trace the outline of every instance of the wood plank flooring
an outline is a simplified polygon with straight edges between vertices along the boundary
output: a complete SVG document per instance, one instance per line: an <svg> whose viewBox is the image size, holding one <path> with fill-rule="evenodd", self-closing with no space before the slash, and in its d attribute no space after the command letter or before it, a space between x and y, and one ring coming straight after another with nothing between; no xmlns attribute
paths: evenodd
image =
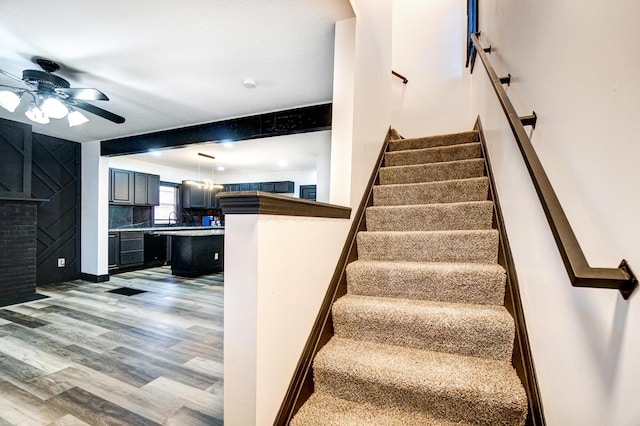
<svg viewBox="0 0 640 426"><path fill-rule="evenodd" d="M171 276L169 266L114 275L109 282L95 284L80 280L38 288L38 292L50 298L0 308L0 425L57 425L223 425L223 274L214 274L192 279ZM120 287L125 287L147 291L140 294L128 296L107 292Z"/></svg>

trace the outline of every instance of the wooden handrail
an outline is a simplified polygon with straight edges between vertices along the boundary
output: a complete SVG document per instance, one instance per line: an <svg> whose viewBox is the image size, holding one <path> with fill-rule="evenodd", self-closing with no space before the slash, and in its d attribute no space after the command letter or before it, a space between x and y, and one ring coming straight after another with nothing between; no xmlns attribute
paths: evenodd
<svg viewBox="0 0 640 426"><path fill-rule="evenodd" d="M474 45L471 72L475 61L475 55L479 55L491 81L492 85L508 121L524 160L543 208L573 287L586 287L616 289L620 291L624 299L628 299L638 285L637 279L624 258L618 268L595 268L590 266L571 227L542 165L525 130L523 125L535 125L536 119L535 113L531 116L519 117L502 85L506 82L504 78L499 78L488 57L491 48L485 49L479 40L479 33L471 34L471 40Z"/></svg>

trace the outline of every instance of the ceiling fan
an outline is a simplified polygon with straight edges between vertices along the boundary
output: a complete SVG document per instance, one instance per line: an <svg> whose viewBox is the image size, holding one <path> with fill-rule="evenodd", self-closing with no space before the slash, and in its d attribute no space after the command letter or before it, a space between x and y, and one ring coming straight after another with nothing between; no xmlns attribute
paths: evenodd
<svg viewBox="0 0 640 426"><path fill-rule="evenodd" d="M0 106L13 113L20 103L22 97L26 94L30 95L32 99L31 105L25 114L30 120L42 124L49 124L49 118L59 119L68 117L70 127L89 121L78 109L86 111L118 124L123 123L125 118L93 105L84 101L108 101L109 99L105 94L94 88L72 88L69 82L63 78L53 74L60 69L60 65L50 60L38 57L35 61L43 70L36 70L27 69L22 72L22 79L0 68L0 73L13 79L20 83L20 87L0 84Z"/></svg>

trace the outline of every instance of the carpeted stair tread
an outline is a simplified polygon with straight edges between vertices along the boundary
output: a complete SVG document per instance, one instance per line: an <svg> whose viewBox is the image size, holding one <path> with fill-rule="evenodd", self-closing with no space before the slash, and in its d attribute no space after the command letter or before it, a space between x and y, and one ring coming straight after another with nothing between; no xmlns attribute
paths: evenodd
<svg viewBox="0 0 640 426"><path fill-rule="evenodd" d="M503 306L477 305L458 303L450 303L353 295L347 294L336 301L333 305L332 315L335 333L337 337L369 341L435 351L507 361L511 359L515 329L513 318Z"/></svg>
<svg viewBox="0 0 640 426"><path fill-rule="evenodd" d="M455 263L389 262L379 261L356 260L346 267L348 294L435 301L479 304L502 305L504 301L506 273L503 267L497 264Z"/></svg>
<svg viewBox="0 0 640 426"><path fill-rule="evenodd" d="M439 147L432 148L416 149L388 152L385 155L384 166L397 166L418 164L455 161L467 159L478 158L482 157L481 143L468 143L463 144Z"/></svg>
<svg viewBox="0 0 640 426"><path fill-rule="evenodd" d="M442 181L457 179L465 179L469 178L480 177L484 175L484 159L468 159L463 160L444 162L413 165L401 166L381 167L379 176L381 185Z"/></svg>
<svg viewBox="0 0 640 426"><path fill-rule="evenodd" d="M493 203L489 201L479 201L475 202L446 203L404 206L371 206L366 209L366 225L368 231L406 231L413 230L417 231L452 230L490 229L492 225L493 209Z"/></svg>
<svg viewBox="0 0 640 426"><path fill-rule="evenodd" d="M525 425L529 399L511 362L515 332L514 320L504 306L506 271L498 262L499 233L493 226L493 202L488 200L489 183L478 132L474 131L418 138L403 138L395 129L391 129L391 139L373 191L373 205L366 208L365 228L356 235L357 259L346 266L346 293L332 304L333 335L315 356L313 361L314 391L292 420L291 425L430 425L448 426L481 425Z"/></svg>
<svg viewBox="0 0 640 426"><path fill-rule="evenodd" d="M376 185L373 189L374 193L373 198L374 206L407 205L442 203L450 203L470 201L482 201L487 199L488 193L488 177L477 177L479 178L445 180L447 181L406 184L384 185Z"/></svg>
<svg viewBox="0 0 640 426"><path fill-rule="evenodd" d="M491 230L463 230L441 231L364 231L357 234L358 259L366 260L429 262L448 262L497 263L498 241L499 237L498 230Z"/></svg>
<svg viewBox="0 0 640 426"><path fill-rule="evenodd" d="M427 417L423 413L415 412L410 412L396 408L383 408L368 404L345 400L320 392L315 392L295 416L290 424L292 426L413 426L472 426L468 423L449 422Z"/></svg>
<svg viewBox="0 0 640 426"><path fill-rule="evenodd" d="M439 135L424 137L400 139L396 139L390 140L389 147L389 151L395 151L411 149L415 149L430 148L442 146L471 143L479 141L479 135L477 131L469 131L467 132L463 132L443 135Z"/></svg>
<svg viewBox="0 0 640 426"><path fill-rule="evenodd" d="M509 362L472 357L334 337L320 350L314 361L315 389L342 399L389 408L395 407L411 411L425 412L434 417L448 421L492 425L507 425L524 424L527 408L527 397L515 371Z"/></svg>

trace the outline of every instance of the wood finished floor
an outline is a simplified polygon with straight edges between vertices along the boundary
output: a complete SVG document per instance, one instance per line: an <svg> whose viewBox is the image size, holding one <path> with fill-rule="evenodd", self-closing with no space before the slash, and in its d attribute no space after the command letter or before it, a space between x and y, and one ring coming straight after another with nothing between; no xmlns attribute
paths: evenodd
<svg viewBox="0 0 640 426"><path fill-rule="evenodd" d="M168 266L112 276L110 281L98 284L78 281L38 288L38 292L50 298L0 308L0 425L181 425L223 425L223 274L214 274L191 280L172 276ZM132 297L107 292L118 287L126 287L148 291Z"/></svg>

